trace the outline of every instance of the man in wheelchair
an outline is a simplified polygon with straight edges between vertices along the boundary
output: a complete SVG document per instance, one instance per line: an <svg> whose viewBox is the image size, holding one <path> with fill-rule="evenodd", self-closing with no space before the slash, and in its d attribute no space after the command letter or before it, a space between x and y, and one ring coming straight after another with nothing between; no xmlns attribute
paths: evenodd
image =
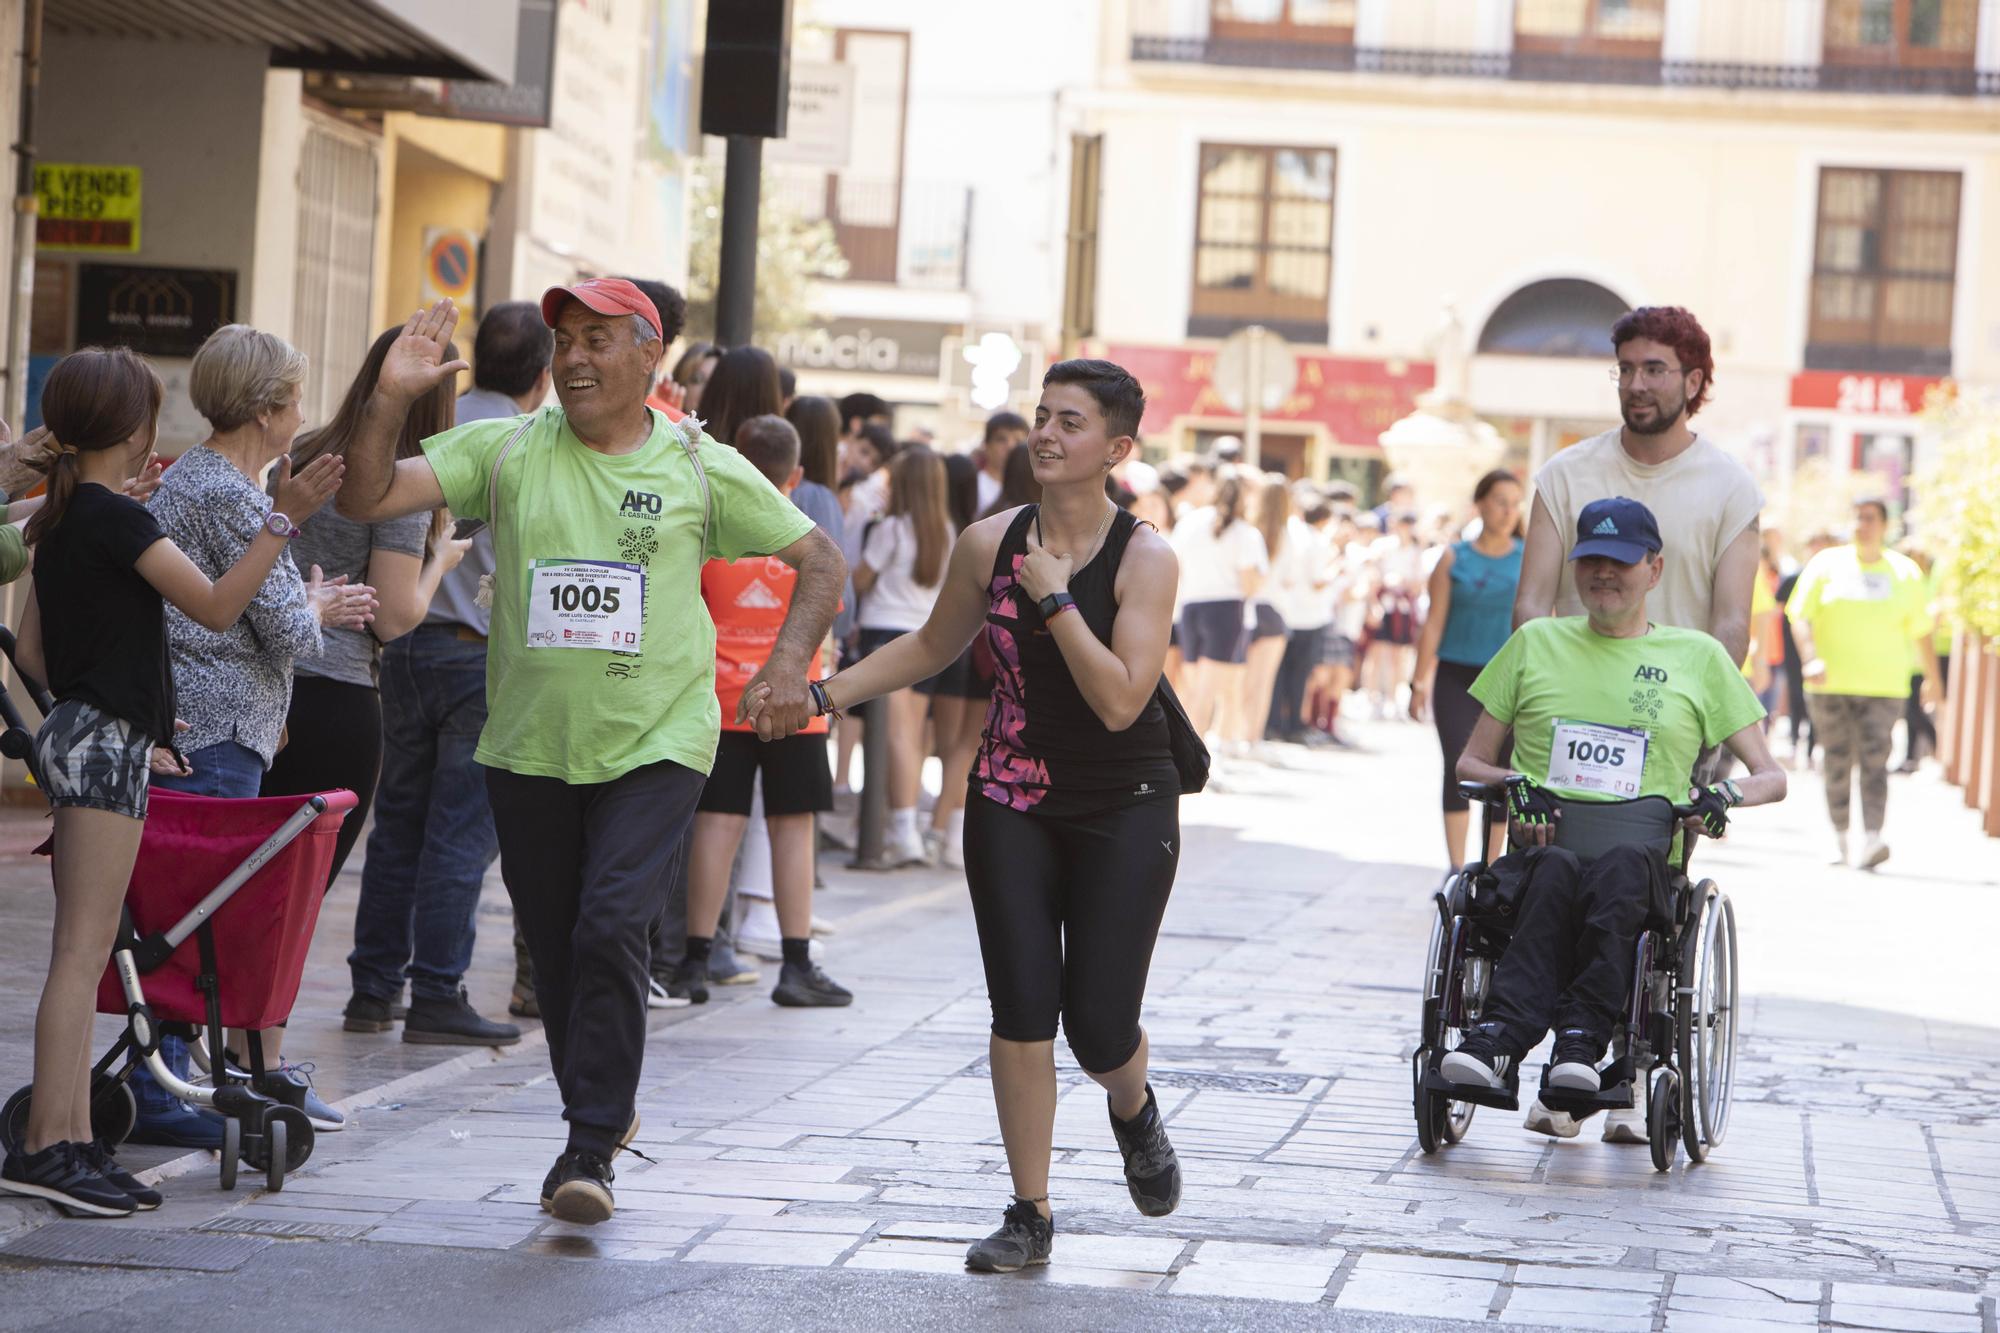
<svg viewBox="0 0 2000 1333"><path fill-rule="evenodd" d="M1518 1063L1552 1027L1556 1034L1549 1086L1590 1095L1600 1091L1599 1063L1630 994L1636 937L1666 907L1672 816L1663 807L1660 840L1609 846L1587 863L1558 843L1564 803L1657 800L1693 806L1688 827L1721 838L1733 807L1782 801L1787 785L1758 725L1765 711L1719 642L1706 633L1648 623L1645 601L1665 568L1657 522L1645 505L1615 497L1587 505L1579 517L1571 570L1587 616L1530 620L1515 632L1470 689L1483 709L1455 770L1460 780L1506 786L1511 852L1491 867L1499 882L1526 886L1479 1021L1438 1067L1456 1085L1508 1092L1518 1085ZM1687 779L1703 749L1725 742L1750 771L1743 779L1690 790ZM1512 770L1498 764L1510 728L1513 735Z"/></svg>

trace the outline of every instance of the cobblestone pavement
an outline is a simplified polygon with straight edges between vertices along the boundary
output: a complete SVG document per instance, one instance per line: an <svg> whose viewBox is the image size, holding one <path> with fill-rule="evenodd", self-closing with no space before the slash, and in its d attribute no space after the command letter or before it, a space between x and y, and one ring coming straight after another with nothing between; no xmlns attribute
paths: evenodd
<svg viewBox="0 0 2000 1333"><path fill-rule="evenodd" d="M801 1270L832 1270L814 1290L869 1274L910 1278L878 1288L911 1309L1016 1282L1023 1310L1066 1288L1094 1327L1169 1319L1186 1326L1295 1326L1286 1305L1340 1326L1505 1325L1680 1332L1826 1327L1994 1333L2000 1267L2000 1028L1993 1027L1989 951L2000 932L2000 849L1976 837L1954 791L1927 777L1897 780L1889 824L1898 854L1878 876L1827 868L1817 783L1802 774L1787 807L1743 813L1738 838L1704 848L1702 865L1737 901L1744 952L1745 1025L1731 1133L1707 1165L1656 1175L1643 1148L1528 1136L1515 1117L1482 1110L1463 1144L1430 1158L1414 1145L1407 1063L1436 856L1435 749L1428 729L1386 723L1361 729L1369 754L1303 754L1184 805L1188 851L1155 962L1147 1013L1159 1098L1188 1177L1182 1209L1168 1219L1140 1219L1127 1199L1101 1093L1063 1056L1053 1193L1060 1228L1053 1265L1013 1279L964 1275L963 1246L992 1227L1009 1194L984 1064L987 1013L972 927L959 884L932 872L868 878L838 873L819 910L843 922L827 966L859 995L849 1011L783 1011L747 989L660 1019L648 1048L637 1156L620 1159L615 1220L590 1230L548 1220L536 1190L564 1135L540 1049L353 1098L355 1121L278 1194L219 1194L207 1162L168 1181L168 1207L134 1223L45 1225L15 1238L56 1254L79 1229L140 1239L237 1241L240 1265L265 1245L319 1247L331 1272L376 1246L426 1247L442 1276L477 1252L509 1251L523 1282L562 1284L592 1266L767 1277L773 1303ZM755 1284L738 1284L743 1323L787 1327L784 1306L759 1311ZM0 1259L0 1286L42 1268Z"/></svg>

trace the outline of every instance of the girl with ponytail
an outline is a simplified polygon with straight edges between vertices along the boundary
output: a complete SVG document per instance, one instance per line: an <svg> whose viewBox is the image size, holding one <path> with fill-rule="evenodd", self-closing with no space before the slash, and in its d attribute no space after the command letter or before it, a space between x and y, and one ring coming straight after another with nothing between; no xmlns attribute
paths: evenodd
<svg viewBox="0 0 2000 1333"><path fill-rule="evenodd" d="M27 529L36 547L34 581L20 625L18 661L23 671L45 681L57 701L35 737L36 770L55 822L53 872L57 904L50 968L37 1013L33 1093L26 1132L0 1164L0 1191L45 1199L76 1216L121 1216L158 1205L160 1195L138 1183L90 1132L89 1049L97 983L109 957L143 829L151 773L181 773L165 625L167 602L218 633L236 621L284 550L294 523L316 511L337 491L344 469L339 457L325 456L292 477L288 461L279 462L277 512L235 566L213 583L168 539L145 506L119 491L149 467L164 388L150 366L130 350L90 348L67 356L51 370L41 405L48 428L49 494Z"/></svg>

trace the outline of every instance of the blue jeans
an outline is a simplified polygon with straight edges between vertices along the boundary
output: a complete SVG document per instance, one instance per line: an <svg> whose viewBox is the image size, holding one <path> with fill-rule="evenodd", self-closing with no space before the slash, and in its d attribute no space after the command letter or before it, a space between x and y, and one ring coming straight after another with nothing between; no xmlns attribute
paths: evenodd
<svg viewBox="0 0 2000 1333"><path fill-rule="evenodd" d="M238 799L258 797L265 772L265 765L259 753L235 742L220 742L189 753L186 757L194 773L187 777L153 775L150 782L154 788L201 796Z"/></svg>
<svg viewBox="0 0 2000 1333"><path fill-rule="evenodd" d="M415 998L454 998L473 954L476 910L484 874L499 850L483 769L473 757L486 717L486 645L458 638L453 626L424 625L387 646L380 667L383 758L355 925L355 946L348 959L355 994L386 1001L400 994L406 974Z"/></svg>

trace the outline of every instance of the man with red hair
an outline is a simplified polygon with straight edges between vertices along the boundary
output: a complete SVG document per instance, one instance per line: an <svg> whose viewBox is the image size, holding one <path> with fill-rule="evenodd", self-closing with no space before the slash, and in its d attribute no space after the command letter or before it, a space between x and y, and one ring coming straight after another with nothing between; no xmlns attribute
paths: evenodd
<svg viewBox="0 0 2000 1333"><path fill-rule="evenodd" d="M1663 543L1664 572L1647 605L1659 624L1708 632L1740 663L1748 652L1753 588L1760 561L1758 517L1764 501L1747 469L1691 429L1690 420L1707 401L1715 377L1710 338L1692 313L1680 307L1639 307L1618 319L1610 334L1617 361L1609 373L1618 386L1623 425L1561 451L1536 473L1533 507L1513 613L1514 628L1540 616L1578 616L1586 610L1563 571L1577 540L1577 517L1591 502L1621 495L1638 501L1656 515ZM1572 1116L1545 1108L1538 1099L1528 1112L1527 1128L1558 1137L1573 1137L1579 1130ZM1645 1143L1643 1114L1614 1112L1606 1117L1605 1141Z"/></svg>

